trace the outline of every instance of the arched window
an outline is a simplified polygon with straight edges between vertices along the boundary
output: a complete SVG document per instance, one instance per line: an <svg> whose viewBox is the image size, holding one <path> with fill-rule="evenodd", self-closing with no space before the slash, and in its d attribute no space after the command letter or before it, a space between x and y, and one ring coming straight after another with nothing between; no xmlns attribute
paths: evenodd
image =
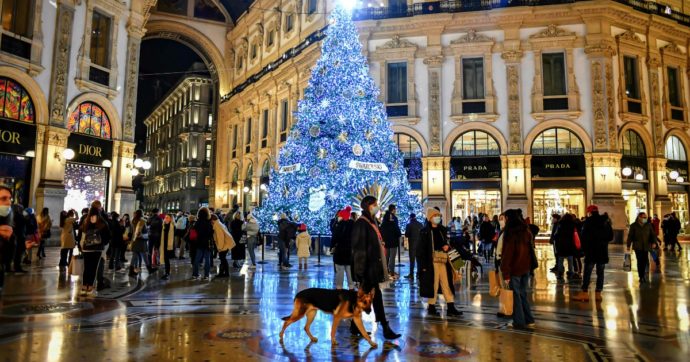
<svg viewBox="0 0 690 362"><path fill-rule="evenodd" d="M35 112L33 103L27 91L17 82L9 78L4 77L0 77L0 117L12 120L30 123L34 123L35 119Z"/></svg>
<svg viewBox="0 0 690 362"><path fill-rule="evenodd" d="M531 149L532 155L577 155L585 153L581 140L571 131L563 128L552 128L544 131L537 136L533 142Z"/></svg>
<svg viewBox="0 0 690 362"><path fill-rule="evenodd" d="M264 177L268 177L270 174L270 163L268 159L267 159L263 162L261 176Z"/></svg>
<svg viewBox="0 0 690 362"><path fill-rule="evenodd" d="M236 166L233 171L231 181L234 184L236 184L239 179L239 167Z"/></svg>
<svg viewBox="0 0 690 362"><path fill-rule="evenodd" d="M96 104L91 102L83 102L73 111L69 118L67 128L70 132L80 133L106 139L111 139L111 126L108 116L102 108Z"/></svg>
<svg viewBox="0 0 690 362"><path fill-rule="evenodd" d="M245 180L247 180L251 181L252 178L254 173L253 168L253 164L250 163L247 169Z"/></svg>
<svg viewBox="0 0 690 362"><path fill-rule="evenodd" d="M492 156L500 156L500 149L495 139L487 133L482 131L469 131L459 136L454 143L451 152L451 156L460 157Z"/></svg>
<svg viewBox="0 0 690 362"><path fill-rule="evenodd" d="M628 130L623 134L622 150L623 156L632 157L646 157L646 153L644 144L641 138L638 133L632 130Z"/></svg>
<svg viewBox="0 0 690 362"><path fill-rule="evenodd" d="M415 138L407 134L401 133L395 133L394 139L398 147L404 158L404 166L407 170L409 180L422 180L422 165L421 156L422 158L421 146Z"/></svg>
<svg viewBox="0 0 690 362"><path fill-rule="evenodd" d="M665 150L665 156L668 160L677 161L687 161L687 159L685 147L678 137L674 136L670 136L666 141Z"/></svg>

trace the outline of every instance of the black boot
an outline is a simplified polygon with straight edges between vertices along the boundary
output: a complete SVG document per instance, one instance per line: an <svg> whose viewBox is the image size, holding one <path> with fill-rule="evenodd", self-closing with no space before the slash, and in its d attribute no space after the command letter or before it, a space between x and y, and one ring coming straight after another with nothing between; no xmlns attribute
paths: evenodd
<svg viewBox="0 0 690 362"><path fill-rule="evenodd" d="M362 335L359 330L355 323L351 319L350 330L352 336L361 337ZM367 334L370 334L370 332L366 331Z"/></svg>
<svg viewBox="0 0 690 362"><path fill-rule="evenodd" d="M460 311L455 308L454 303L447 303L447 316L462 316L463 314L464 313Z"/></svg>
<svg viewBox="0 0 690 362"><path fill-rule="evenodd" d="M385 322L381 322L381 326L383 330L383 335L385 339L396 339L402 336L400 335L402 334L398 334L393 331L390 327L388 322L387 321Z"/></svg>
<svg viewBox="0 0 690 362"><path fill-rule="evenodd" d="M429 315L438 316L439 314L434 304L429 304L427 311L428 316Z"/></svg>

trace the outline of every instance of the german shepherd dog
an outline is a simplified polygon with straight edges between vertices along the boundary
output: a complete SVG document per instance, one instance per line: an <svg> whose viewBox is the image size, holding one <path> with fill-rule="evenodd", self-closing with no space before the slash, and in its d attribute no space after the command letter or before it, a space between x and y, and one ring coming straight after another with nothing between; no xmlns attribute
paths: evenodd
<svg viewBox="0 0 690 362"><path fill-rule="evenodd" d="M331 341L332 345L338 345L335 337L337 326L342 319L348 319L352 318L359 330L361 335L367 340L371 347L376 348L377 344L371 340L363 325L361 315L363 311L370 313L375 291L373 288L368 294L361 289L357 292L350 290L336 290L316 288L311 288L300 291L294 298L294 307L291 315L281 318L285 321L280 334L280 340L282 343L284 333L287 327L291 324L300 320L306 315L307 319L305 330L307 334L312 342L316 342L319 340L310 333L310 326L315 317L317 310L333 315L333 322L331 332Z"/></svg>

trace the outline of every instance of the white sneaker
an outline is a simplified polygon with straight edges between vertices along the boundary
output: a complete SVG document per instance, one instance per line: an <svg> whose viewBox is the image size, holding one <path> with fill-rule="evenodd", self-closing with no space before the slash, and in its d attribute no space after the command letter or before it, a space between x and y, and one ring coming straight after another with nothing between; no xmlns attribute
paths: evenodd
<svg viewBox="0 0 690 362"><path fill-rule="evenodd" d="M209 276L205 276L200 280L205 281L209 281L210 279L210 277Z"/></svg>
<svg viewBox="0 0 690 362"><path fill-rule="evenodd" d="M254 264L249 267L251 269L256 269L256 265Z"/></svg>

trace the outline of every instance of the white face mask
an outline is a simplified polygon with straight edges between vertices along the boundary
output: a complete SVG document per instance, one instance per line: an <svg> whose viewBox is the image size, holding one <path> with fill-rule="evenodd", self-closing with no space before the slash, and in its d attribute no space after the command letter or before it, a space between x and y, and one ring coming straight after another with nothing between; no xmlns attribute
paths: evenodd
<svg viewBox="0 0 690 362"><path fill-rule="evenodd" d="M432 216L431 222L435 225L437 225L441 223L441 217L439 216L434 216L433 218Z"/></svg>
<svg viewBox="0 0 690 362"><path fill-rule="evenodd" d="M371 215L374 216L378 213L380 209L379 206L371 206L369 210Z"/></svg>
<svg viewBox="0 0 690 362"><path fill-rule="evenodd" d="M7 205L1 205L0 208L0 217L6 217L10 214L11 208L11 206Z"/></svg>

